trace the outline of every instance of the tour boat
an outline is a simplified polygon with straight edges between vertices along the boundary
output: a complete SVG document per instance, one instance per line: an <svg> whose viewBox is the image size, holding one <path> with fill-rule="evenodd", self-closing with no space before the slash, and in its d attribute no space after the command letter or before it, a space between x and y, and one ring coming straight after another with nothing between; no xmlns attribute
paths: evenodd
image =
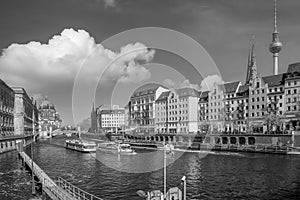
<svg viewBox="0 0 300 200"><path fill-rule="evenodd" d="M129 144L119 143L111 142L109 143L99 143L97 149L97 153L98 151L103 152L116 154L127 155L134 155L137 153L132 149L131 148Z"/></svg>
<svg viewBox="0 0 300 200"><path fill-rule="evenodd" d="M96 143L94 142L90 142L79 140L66 140L65 144L65 148L75 150L81 152L95 152L96 150Z"/></svg>

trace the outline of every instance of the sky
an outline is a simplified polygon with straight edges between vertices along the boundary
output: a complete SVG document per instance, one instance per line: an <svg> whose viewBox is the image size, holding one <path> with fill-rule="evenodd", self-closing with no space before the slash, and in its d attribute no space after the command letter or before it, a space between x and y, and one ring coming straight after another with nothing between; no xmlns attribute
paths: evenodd
<svg viewBox="0 0 300 200"><path fill-rule="evenodd" d="M94 101L97 106L107 102L112 98L113 103L123 107L127 102L134 89L148 82L158 82L170 87L176 87L191 86L197 89L205 89L202 79L228 82L238 80L244 82L246 75L247 59L249 48L249 42L254 34L255 40L255 51L258 71L261 76L272 75L272 56L268 50L273 30L273 0L118 0L2 0L0 10L0 47L2 51L0 58L0 78L10 85L24 87L29 94L40 100L47 95L50 101L55 104L58 111L61 115L64 124L74 124L74 117L72 110L77 112L75 122L89 116ZM279 73L285 73L288 64L300 61L300 40L299 36L300 0L277 0L279 36L283 46L280 56ZM191 48L189 41L179 39L168 43L183 53L187 52L191 59L199 58L200 74L194 69L194 65L188 60L165 50L152 48L153 42L152 35L148 32L123 32L141 27L159 27L180 32L188 36L199 43L203 48ZM167 43L170 37L158 34L155 45ZM215 63L218 72L209 71ZM93 93L95 100L91 94L90 89Z"/></svg>

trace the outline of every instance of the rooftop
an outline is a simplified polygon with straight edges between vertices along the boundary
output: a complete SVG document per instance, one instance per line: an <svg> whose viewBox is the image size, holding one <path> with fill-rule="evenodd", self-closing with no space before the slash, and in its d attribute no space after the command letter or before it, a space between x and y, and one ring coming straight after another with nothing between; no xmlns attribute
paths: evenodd
<svg viewBox="0 0 300 200"><path fill-rule="evenodd" d="M263 79L265 83L267 83L269 87L279 86L284 84L284 75L286 74L277 74L279 75L274 75L263 77L261 78Z"/></svg>

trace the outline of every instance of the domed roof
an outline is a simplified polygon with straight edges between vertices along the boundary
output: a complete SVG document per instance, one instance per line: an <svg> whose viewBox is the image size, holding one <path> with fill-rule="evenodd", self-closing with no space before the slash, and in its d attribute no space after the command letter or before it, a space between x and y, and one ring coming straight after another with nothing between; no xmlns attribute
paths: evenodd
<svg viewBox="0 0 300 200"><path fill-rule="evenodd" d="M41 105L40 103L40 108L43 109L55 109L54 103L53 105L50 101L49 101L47 96L46 96L44 101L42 101Z"/></svg>

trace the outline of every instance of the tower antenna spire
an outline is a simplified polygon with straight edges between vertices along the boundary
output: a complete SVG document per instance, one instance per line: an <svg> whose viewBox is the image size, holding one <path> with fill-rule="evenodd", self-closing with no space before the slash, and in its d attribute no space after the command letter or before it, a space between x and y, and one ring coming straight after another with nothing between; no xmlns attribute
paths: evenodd
<svg viewBox="0 0 300 200"><path fill-rule="evenodd" d="M277 28L277 9L276 0L274 0L274 33L278 33Z"/></svg>
<svg viewBox="0 0 300 200"><path fill-rule="evenodd" d="M278 1L274 0L274 32L272 34L272 41L270 45L269 50L273 55L273 75L277 75L278 74L279 62L279 53L281 50L283 45L282 44L279 39L279 33L277 29L277 2Z"/></svg>

